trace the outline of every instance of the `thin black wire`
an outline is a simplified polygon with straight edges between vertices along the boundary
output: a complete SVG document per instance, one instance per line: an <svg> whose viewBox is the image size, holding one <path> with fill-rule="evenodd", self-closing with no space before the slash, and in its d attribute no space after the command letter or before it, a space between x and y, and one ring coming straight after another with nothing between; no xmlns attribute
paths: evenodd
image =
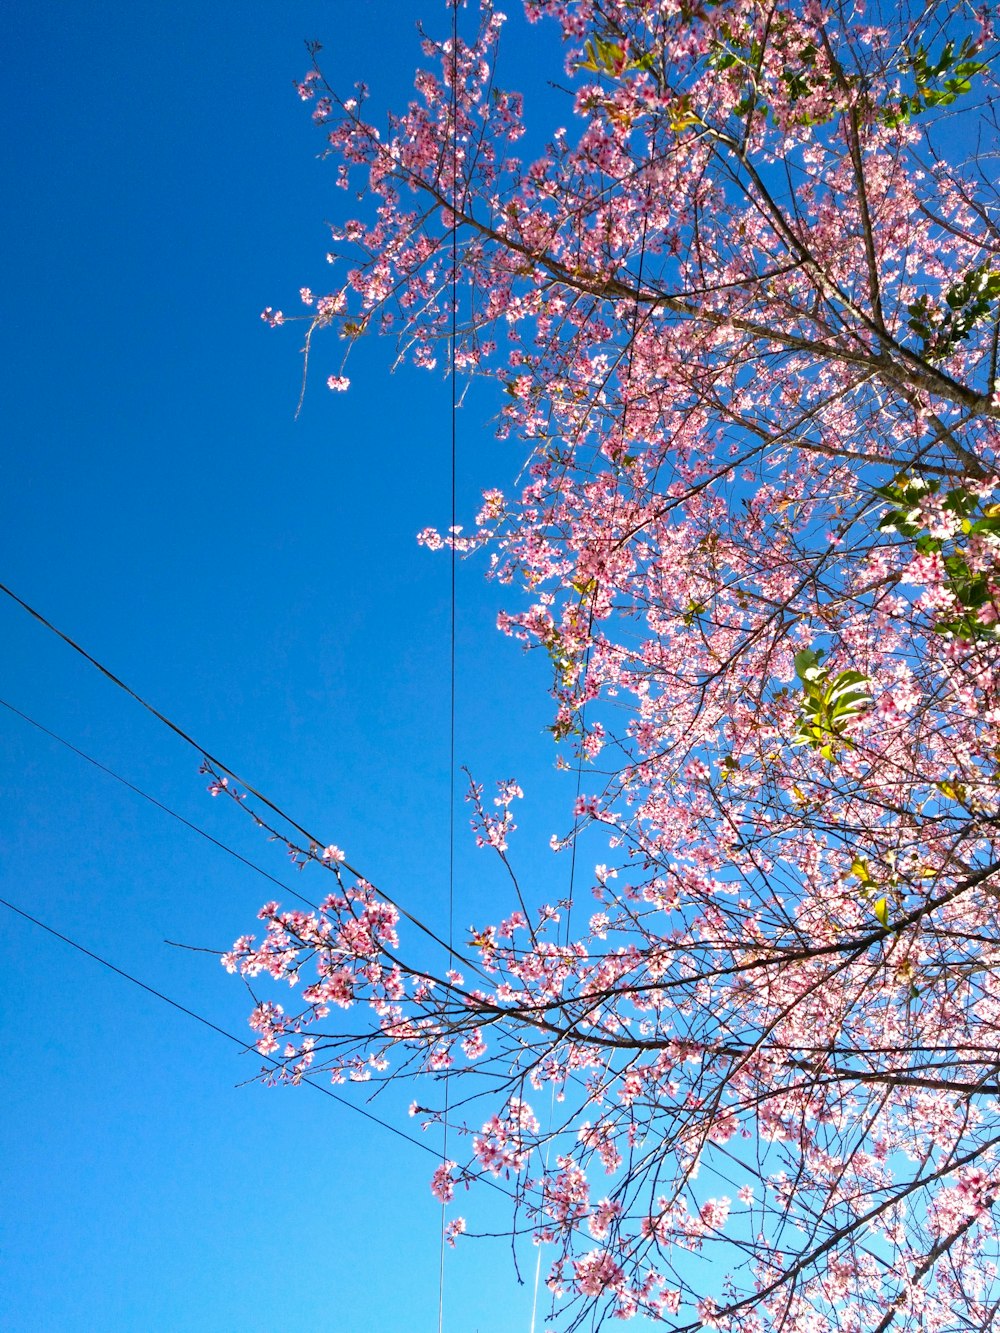
<svg viewBox="0 0 1000 1333"><path fill-rule="evenodd" d="M103 675L192 748L209 764L230 777L251 796L258 800L304 837L310 846L321 847L323 843L266 796L243 779L230 767L197 742L191 735L148 702L68 635L59 629L5 584L0 583L0 590L98 670ZM446 944L437 933L403 907L382 889L377 889L378 895L395 908L406 919L435 943L452 953L451 944ZM341 863L348 872L360 879L365 877L347 861Z"/></svg>
<svg viewBox="0 0 1000 1333"><path fill-rule="evenodd" d="M297 899L307 906L316 909L316 904L252 861L123 776L5 700L0 697L0 705L125 787L202 837L278 887L285 893Z"/></svg>
<svg viewBox="0 0 1000 1333"><path fill-rule="evenodd" d="M449 952L453 953L455 838L456 722L456 635L457 613L457 553L455 543L455 530L457 522L457 381L456 374L458 256L457 234L458 228L457 213L453 211L452 226L452 294L450 356L450 521L452 540L450 550L450 747L449 758L450 780L449 821ZM452 132L453 206L457 210L457 39L457 0L453 5L453 47Z"/></svg>
<svg viewBox="0 0 1000 1333"><path fill-rule="evenodd" d="M448 932L449 967L454 967L455 810L456 794L456 661L457 553L455 544L457 517L457 377L458 229L458 0L452 0L452 39L451 154L452 176L450 385L450 542L449 709L449 773ZM446 1204L442 1200L440 1225L438 1333L443 1333L446 1225ZM448 1161L448 1135L450 1107L450 1081L445 1077L443 1103L442 1165Z"/></svg>
<svg viewBox="0 0 1000 1333"><path fill-rule="evenodd" d="M254 1052L256 1048L197 1012L146 983L10 901L0 897L0 904L142 990L239 1046L246 1053ZM425 1143L334 1092L330 1089L303 1076L302 1082L373 1123L378 1125L436 1158L437 1151ZM280 1068L280 1061L261 1055L273 1068ZM485 1184L495 1184L484 1176Z"/></svg>
<svg viewBox="0 0 1000 1333"><path fill-rule="evenodd" d="M269 873L115 771L0 697L0 704L11 712L179 822L310 907L315 905ZM0 904L167 1004L215 1031L248 1052L255 1051L254 1047L195 1011L166 995L7 900L0 897ZM320 1084L304 1076L301 1081L351 1110L438 1159L437 1150ZM486 1175L475 1177L506 1195L506 1190ZM261 1055L273 1068L282 1068L281 1064L270 1057Z"/></svg>

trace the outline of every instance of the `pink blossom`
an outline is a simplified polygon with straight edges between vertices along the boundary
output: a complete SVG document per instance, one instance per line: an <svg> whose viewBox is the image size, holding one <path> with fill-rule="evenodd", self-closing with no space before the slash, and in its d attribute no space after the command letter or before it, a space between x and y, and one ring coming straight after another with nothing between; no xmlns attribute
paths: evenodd
<svg viewBox="0 0 1000 1333"><path fill-rule="evenodd" d="M457 1165L454 1161L446 1160L439 1165L435 1170L432 1177L431 1192L441 1203L447 1203L451 1201L454 1195L454 1180L453 1173Z"/></svg>
<svg viewBox="0 0 1000 1333"><path fill-rule="evenodd" d="M213 795L230 795L284 845L305 876L320 861L336 890L315 911L266 908L222 964L262 992L251 1025L269 1078L428 1081L468 1165L443 1162L431 1188L443 1201L459 1180L498 1182L516 1197L510 1223L547 1248L548 1287L570 1322L610 1317L757 1332L867 1329L890 1313L901 1333L988 1325L998 1296L992 1248L1000 956L996 950L997 756L1000 755L1000 432L993 381L997 282L983 176L960 143L978 144L990 61L975 15L829 6L527 0L528 19L548 21L568 89L562 123L524 135L522 100L494 60L501 17L427 34L413 94L393 115L370 115L365 98L328 91L317 72L299 85L320 123L334 196L356 201L333 220L333 295L303 289L311 364L391 329L397 357L419 369L472 374L508 448L515 450L505 489L485 490L474 525L463 512L417 540L480 561L498 593L497 622L550 694L545 745L564 785L546 827L567 865L539 862L513 839L519 779L469 782L472 839L491 854L472 885L476 927L441 946L441 915L388 885L407 916L347 870L342 854L276 828L275 813L209 770ZM478 679L493 733L516 722L491 704L490 681ZM940 96L961 64L968 94Z"/></svg>

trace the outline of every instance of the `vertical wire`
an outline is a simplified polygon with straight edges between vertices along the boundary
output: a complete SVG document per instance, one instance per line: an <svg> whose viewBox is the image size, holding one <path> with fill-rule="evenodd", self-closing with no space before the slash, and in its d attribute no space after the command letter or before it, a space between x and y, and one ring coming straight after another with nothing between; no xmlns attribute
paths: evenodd
<svg viewBox="0 0 1000 1333"><path fill-rule="evenodd" d="M450 536L449 663L449 775L448 798L448 958L449 970L453 965L454 953L456 714L456 616L457 554L455 544L455 531L457 520L457 385L456 380L457 356L458 254L458 0L452 0L452 30L451 150L452 188L450 377ZM439 1251L438 1333L443 1333L446 1230L446 1203L442 1200ZM448 1162L448 1138L450 1102L448 1073L445 1069L442 1162Z"/></svg>

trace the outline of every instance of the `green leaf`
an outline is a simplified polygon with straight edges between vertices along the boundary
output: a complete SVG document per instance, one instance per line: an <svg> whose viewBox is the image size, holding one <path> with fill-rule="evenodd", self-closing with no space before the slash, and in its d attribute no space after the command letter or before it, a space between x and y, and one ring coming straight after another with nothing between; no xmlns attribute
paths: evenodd
<svg viewBox="0 0 1000 1333"><path fill-rule="evenodd" d="M874 905L874 913L876 918L883 927L887 928L889 923L888 916L888 907L886 898L882 896Z"/></svg>
<svg viewBox="0 0 1000 1333"><path fill-rule="evenodd" d="M697 618L707 610L707 604L691 600L685 609L682 613L681 618L685 625L690 625L694 623Z"/></svg>
<svg viewBox="0 0 1000 1333"><path fill-rule="evenodd" d="M822 649L818 652L811 649L804 649L795 655L794 664L796 673L802 682L814 678L806 673L814 672L818 666L822 653Z"/></svg>
<svg viewBox="0 0 1000 1333"><path fill-rule="evenodd" d="M866 710L871 703L867 677L858 671L847 670L830 679L828 668L818 664L823 651L806 649L795 655L795 670L802 684L803 698L798 728L792 740L793 746L808 745L818 750L822 757L832 761L839 744L852 747L852 741L844 734L848 724Z"/></svg>

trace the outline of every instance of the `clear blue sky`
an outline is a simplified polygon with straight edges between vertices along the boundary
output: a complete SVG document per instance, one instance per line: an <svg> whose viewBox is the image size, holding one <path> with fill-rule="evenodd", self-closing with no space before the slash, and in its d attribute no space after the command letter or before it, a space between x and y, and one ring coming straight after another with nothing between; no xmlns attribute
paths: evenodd
<svg viewBox="0 0 1000 1333"><path fill-rule="evenodd" d="M10 0L5 17L3 263L4 458L0 577L195 736L420 915L444 928L447 854L448 561L416 547L415 532L448 518L448 389L442 377L389 372L390 345L360 345L348 396L323 389L339 349L317 346L317 371L298 420L298 332L266 330L257 316L264 304L294 308L299 285L325 290L326 221L344 205L292 82L306 70L305 38L323 41L325 69L342 85L364 76L381 104L404 100L418 55L413 1L147 5ZM5 1330L435 1329L439 1212L426 1187L433 1160L311 1091L239 1086L260 1063L6 911L0 914L4 1035L0 1325ZM0 708L0 894L227 1028L243 1034L249 999L209 955L168 948L165 939L224 949L278 890L5 710ZM8 600L0 598L0 696L307 893L313 889L235 811L207 797L195 756ZM554 778L545 669L493 630L499 595L471 565L460 569L458 754L485 783L516 774L528 794L522 843L533 897L556 898L567 868L538 849L566 824L569 794ZM505 1333L528 1324L533 1253L521 1252L528 1287L518 1290L506 1244L462 1246L447 1262L447 1327L459 1333ZM509 484L519 465L516 447L493 442L485 395L462 412L460 509L467 520L482 487ZM471 843L459 814L458 927L500 917L509 905L505 882ZM512 24L509 52L525 83L559 66L555 33ZM406 1091L375 1108L409 1129ZM501 1219L484 1195L464 1211L488 1227ZM428 26L446 23L444 5L427 0Z"/></svg>

